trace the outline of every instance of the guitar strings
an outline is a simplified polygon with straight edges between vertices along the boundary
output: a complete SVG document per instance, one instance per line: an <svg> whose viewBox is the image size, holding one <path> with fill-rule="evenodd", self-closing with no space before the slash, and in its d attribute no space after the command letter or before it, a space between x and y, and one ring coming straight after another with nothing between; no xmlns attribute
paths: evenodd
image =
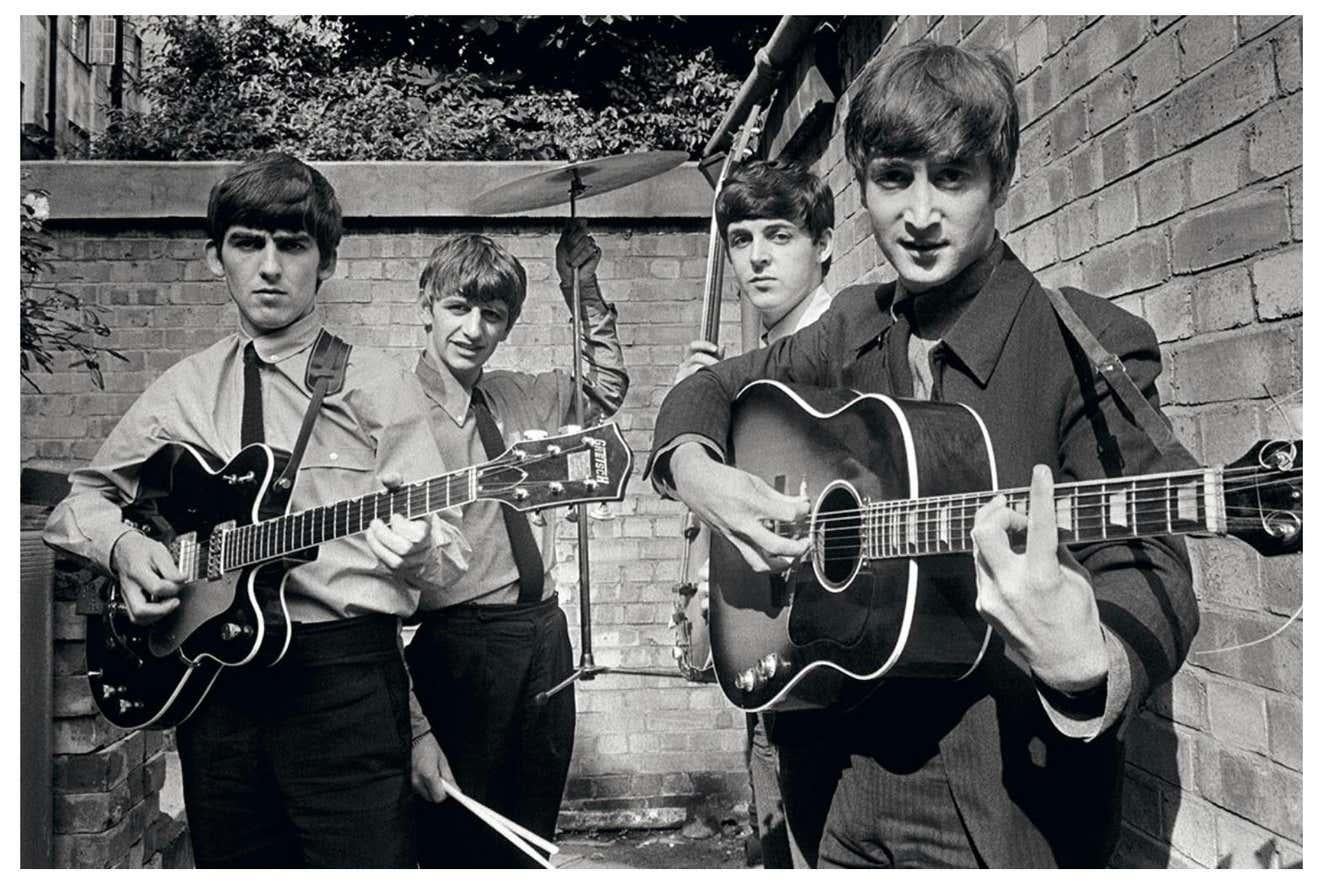
<svg viewBox="0 0 1318 891"><path fill-rule="evenodd" d="M910 556L901 552L910 550L938 554L940 544L957 546L944 532L955 535L965 546L968 533L965 528L970 507L987 502L981 493L913 499L910 510L883 512L883 505L902 505L901 501L871 503L854 509L818 513L811 520L779 525L780 530L807 530L825 550L825 558L845 558L860 554L876 544L881 556ZM1072 523L1061 528L1079 536L1078 527L1088 524L1107 529L1129 530L1130 536L1112 535L1114 539L1138 537L1141 517L1147 530L1174 523L1167 511L1171 489L1136 488L1124 501L1131 523L1116 523L1107 518L1113 515L1110 505L1080 502L1067 511ZM1267 529L1271 524L1261 518L1264 509L1226 505L1206 512L1205 527L1217 522L1237 529ZM1296 471L1248 468L1223 471L1222 495L1253 489L1257 483L1302 470L1297 466ZM1281 512L1302 520L1303 507L1293 507ZM1197 480L1202 471L1188 471L1185 478ZM1028 494L1028 489L1004 490L1004 494ZM1096 483L1063 484L1058 490ZM957 528L955 533L949 532L955 518ZM1103 491L1087 493L1102 498ZM1169 527L1164 534L1177 534Z"/></svg>
<svg viewBox="0 0 1318 891"><path fill-rule="evenodd" d="M814 516L828 518L869 515L886 507L892 508L905 504L911 505L909 511L942 511L946 507L960 506L964 508L986 504L998 495L1010 496L1029 496L1028 486L987 493L955 493L911 499L895 499L868 503L857 507L831 511L822 511ZM1109 494L1127 492L1126 504L1164 504L1169 494L1175 493L1175 489L1150 487L1127 489L1124 481L1120 487L1114 485L1105 492L1093 489L1076 493L1077 488L1103 485L1103 481L1061 484L1055 487L1054 498L1071 496L1084 508L1082 499L1100 497ZM1260 483L1265 483L1271 479L1295 475L1303 469L1298 466L1292 471L1243 471L1247 476L1236 475L1228 478L1223 473L1221 489L1224 495L1250 490ZM1202 473L1196 473L1186 478L1201 486ZM1235 508L1230 505L1226 508L1254 512L1253 508Z"/></svg>

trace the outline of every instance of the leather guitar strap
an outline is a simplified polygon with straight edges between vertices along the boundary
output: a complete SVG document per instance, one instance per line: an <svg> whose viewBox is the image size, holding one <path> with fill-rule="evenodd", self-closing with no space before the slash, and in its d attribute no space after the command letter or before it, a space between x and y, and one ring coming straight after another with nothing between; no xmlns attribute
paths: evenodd
<svg viewBox="0 0 1318 891"><path fill-rule="evenodd" d="M303 419L297 440L284 471L274 485L277 491L285 492L291 489L311 432L325 396L338 392L344 384L348 359L353 346L321 328L308 361L305 380L306 386L312 389L312 397Z"/></svg>
<svg viewBox="0 0 1318 891"><path fill-rule="evenodd" d="M1064 327L1082 348L1094 369L1102 376L1118 399L1133 415L1138 425L1151 440L1158 452L1168 457L1180 458L1197 467L1200 463L1176 438L1165 418L1157 412L1134 384L1119 357L1105 348L1071 306L1059 289L1043 287Z"/></svg>

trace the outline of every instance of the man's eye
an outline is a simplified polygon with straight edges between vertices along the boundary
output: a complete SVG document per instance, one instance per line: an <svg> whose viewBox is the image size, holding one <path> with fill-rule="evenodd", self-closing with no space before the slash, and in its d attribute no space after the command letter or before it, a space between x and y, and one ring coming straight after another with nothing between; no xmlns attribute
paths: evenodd
<svg viewBox="0 0 1318 891"><path fill-rule="evenodd" d="M732 235L729 240L729 244L734 247L741 247L749 243L749 239L743 235Z"/></svg>
<svg viewBox="0 0 1318 891"><path fill-rule="evenodd" d="M884 188L901 188L908 184L910 180L910 176L906 171L898 169L891 168L878 171L873 178L874 182Z"/></svg>
<svg viewBox="0 0 1318 891"><path fill-rule="evenodd" d="M785 244L791 241L794 235L789 231L785 230L780 230L773 233L771 237L774 242L780 244Z"/></svg>

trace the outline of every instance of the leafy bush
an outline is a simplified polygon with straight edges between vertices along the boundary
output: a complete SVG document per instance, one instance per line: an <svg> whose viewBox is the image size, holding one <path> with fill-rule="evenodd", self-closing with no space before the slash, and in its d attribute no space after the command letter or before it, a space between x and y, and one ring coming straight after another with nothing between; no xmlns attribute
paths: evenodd
<svg viewBox="0 0 1318 891"><path fill-rule="evenodd" d="M104 383L100 365L100 354L104 353L121 360L126 358L112 349L89 342L89 335L107 336L110 332L92 308L83 305L79 297L57 286L38 284L40 274L53 270L48 257L54 250L54 243L44 232L44 223L49 211L49 196L43 189L24 194L20 201L20 324L21 328L20 371L23 379L36 390L40 389L30 375L34 363L48 373L54 371L54 354L68 352L77 355L70 367L86 367L97 387L103 389Z"/></svg>
<svg viewBox="0 0 1318 891"><path fill-rule="evenodd" d="M318 160L570 159L653 149L681 149L696 155L736 94L744 68L730 74L726 58L738 42L725 36L716 48L691 25L651 25L649 31L679 30L685 37L668 45L644 45L647 23L603 17L370 17L350 19L174 16L153 21L162 48L140 83L150 109L141 113L117 114L91 150L96 158L150 160L195 160L244 157L276 149Z"/></svg>

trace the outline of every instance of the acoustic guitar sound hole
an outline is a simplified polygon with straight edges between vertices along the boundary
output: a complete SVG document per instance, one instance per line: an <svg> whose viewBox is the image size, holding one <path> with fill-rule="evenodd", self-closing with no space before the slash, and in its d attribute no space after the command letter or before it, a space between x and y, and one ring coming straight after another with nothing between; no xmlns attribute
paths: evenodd
<svg viewBox="0 0 1318 891"><path fill-rule="evenodd" d="M822 584L831 590L840 590L849 584L859 568L863 548L861 515L858 494L845 482L836 482L818 500L812 525L814 539L813 562L817 577Z"/></svg>

